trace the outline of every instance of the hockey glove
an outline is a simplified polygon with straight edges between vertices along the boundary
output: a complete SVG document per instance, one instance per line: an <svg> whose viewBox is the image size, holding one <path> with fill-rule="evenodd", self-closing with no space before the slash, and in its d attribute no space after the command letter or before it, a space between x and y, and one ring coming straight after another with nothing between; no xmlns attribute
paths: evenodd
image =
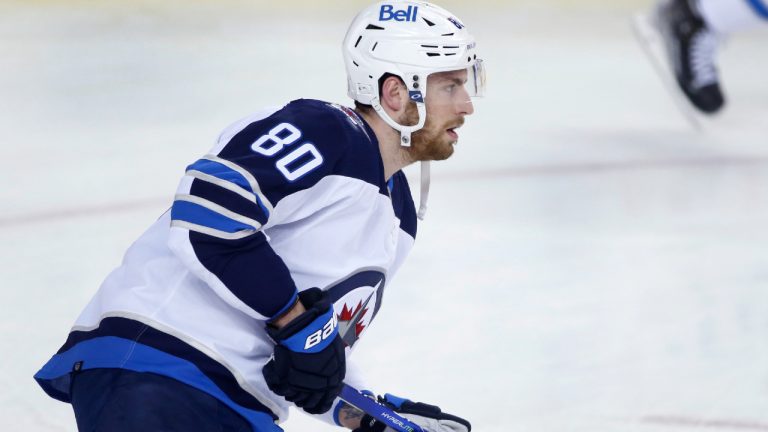
<svg viewBox="0 0 768 432"><path fill-rule="evenodd" d="M310 414L319 414L328 411L341 389L346 369L345 346L338 333L337 319L331 304L325 297L325 293L317 287L299 293L299 299L307 310L285 326L279 329L268 326L267 333L276 343L273 358L263 367L263 374L269 388L275 393L294 403Z"/></svg>
<svg viewBox="0 0 768 432"><path fill-rule="evenodd" d="M379 402L391 408L398 413L401 414L410 421L418 425L426 432L471 432L471 424L466 420L456 416L442 412L439 407L419 402L413 402L407 399L400 398L386 393L384 397L379 396ZM362 416L361 426L352 432L394 432L392 429L388 428L382 423L372 418L369 414Z"/></svg>

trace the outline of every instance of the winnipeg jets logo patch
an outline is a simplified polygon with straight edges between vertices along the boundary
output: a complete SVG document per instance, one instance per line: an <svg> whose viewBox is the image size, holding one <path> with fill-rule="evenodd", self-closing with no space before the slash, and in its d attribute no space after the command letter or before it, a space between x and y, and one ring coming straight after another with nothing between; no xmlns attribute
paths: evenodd
<svg viewBox="0 0 768 432"><path fill-rule="evenodd" d="M338 323L338 332L347 347L351 348L376 316L381 305L386 278L383 272L376 268L364 268L331 285L325 289L330 300L333 301L334 309Z"/></svg>

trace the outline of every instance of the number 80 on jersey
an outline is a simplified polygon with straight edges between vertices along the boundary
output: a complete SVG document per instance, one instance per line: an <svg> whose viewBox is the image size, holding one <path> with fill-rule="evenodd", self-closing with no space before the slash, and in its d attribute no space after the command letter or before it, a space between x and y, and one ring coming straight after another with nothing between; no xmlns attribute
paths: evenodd
<svg viewBox="0 0 768 432"><path fill-rule="evenodd" d="M278 171L288 180L292 182L300 178L323 164L323 157L312 143L306 142L284 155L281 154L275 165ZM274 127L266 134L258 138L250 147L253 151L267 157L274 157L293 144L301 138L302 132L291 123L281 123Z"/></svg>

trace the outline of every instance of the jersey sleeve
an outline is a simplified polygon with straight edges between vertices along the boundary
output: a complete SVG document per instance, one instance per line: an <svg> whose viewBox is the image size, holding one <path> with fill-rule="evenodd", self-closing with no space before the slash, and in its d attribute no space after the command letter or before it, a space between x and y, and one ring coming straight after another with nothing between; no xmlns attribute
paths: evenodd
<svg viewBox="0 0 768 432"><path fill-rule="evenodd" d="M171 212L171 230L169 246L188 268L231 305L255 319L269 320L279 316L297 301L297 288L284 261L271 247L264 226L279 224L274 211L275 206L285 197L313 186L326 176L331 175L337 162L342 156L349 140L348 129L333 112L313 104L298 104L294 102L270 114L261 114L235 125L233 130L223 132L211 153L189 165L177 191Z"/></svg>

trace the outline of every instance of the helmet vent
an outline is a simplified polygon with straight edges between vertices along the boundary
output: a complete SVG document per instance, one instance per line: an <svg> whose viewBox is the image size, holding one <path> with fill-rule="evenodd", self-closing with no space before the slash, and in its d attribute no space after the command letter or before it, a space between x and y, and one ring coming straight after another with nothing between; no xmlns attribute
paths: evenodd
<svg viewBox="0 0 768 432"><path fill-rule="evenodd" d="M457 46L443 46L444 49L458 49L461 47Z"/></svg>
<svg viewBox="0 0 768 432"><path fill-rule="evenodd" d="M384 28L382 27L371 24L370 24L365 28L368 30L384 30Z"/></svg>
<svg viewBox="0 0 768 432"><path fill-rule="evenodd" d="M435 23L427 19L422 17L422 18L427 25L431 27L435 25Z"/></svg>
<svg viewBox="0 0 768 432"><path fill-rule="evenodd" d="M439 46L435 45L421 45L421 47L426 48L439 48Z"/></svg>
<svg viewBox="0 0 768 432"><path fill-rule="evenodd" d="M354 46L356 48L357 48L362 38L362 35L360 35L357 40Z"/></svg>
<svg viewBox="0 0 768 432"><path fill-rule="evenodd" d="M428 55L426 56L433 57L442 55L439 53L433 52L432 52L425 53Z"/></svg>
<svg viewBox="0 0 768 432"><path fill-rule="evenodd" d="M371 52L373 52L376 48L378 44L378 42L376 42L371 49Z"/></svg>
<svg viewBox="0 0 768 432"><path fill-rule="evenodd" d="M447 37L451 36L454 36L454 33L448 33L446 34L441 35Z"/></svg>

